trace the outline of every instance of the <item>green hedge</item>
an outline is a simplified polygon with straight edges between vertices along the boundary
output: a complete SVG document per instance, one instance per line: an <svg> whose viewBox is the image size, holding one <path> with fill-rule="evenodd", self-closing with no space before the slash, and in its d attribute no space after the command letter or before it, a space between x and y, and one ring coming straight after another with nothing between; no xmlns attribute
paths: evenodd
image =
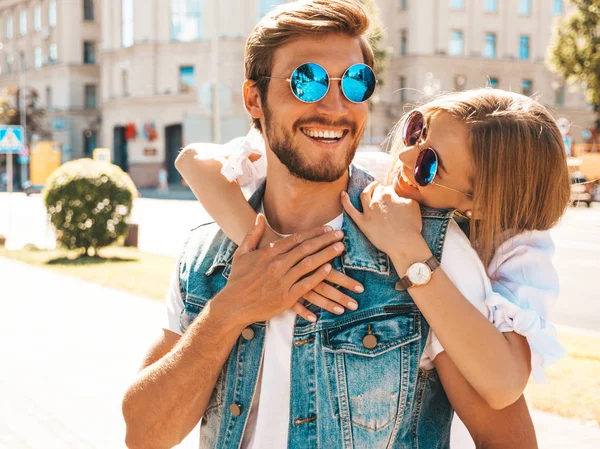
<svg viewBox="0 0 600 449"><path fill-rule="evenodd" d="M52 223L56 229L59 244L71 250L82 250L88 255L93 248L95 254L99 248L106 247L128 234L128 218L131 212L133 200L137 195L137 190L130 177L117 166L109 163L87 159L78 159L64 164L52 173L47 182L43 194L44 203Z"/></svg>

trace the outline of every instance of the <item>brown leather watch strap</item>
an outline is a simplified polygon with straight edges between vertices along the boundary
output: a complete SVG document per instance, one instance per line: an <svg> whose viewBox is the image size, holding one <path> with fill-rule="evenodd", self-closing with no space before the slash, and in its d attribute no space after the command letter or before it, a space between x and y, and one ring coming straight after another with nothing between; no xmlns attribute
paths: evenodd
<svg viewBox="0 0 600 449"><path fill-rule="evenodd" d="M404 291L413 286L413 284L408 277L407 273L406 275L401 278L395 285L395 289L399 291ZM427 265L431 270L433 275L434 270L438 268L440 264L436 258L433 256L426 261L422 262Z"/></svg>
<svg viewBox="0 0 600 449"><path fill-rule="evenodd" d="M432 257L425 261L424 263L427 265L428 265L432 272L433 273L435 269L437 269L440 265L440 261L439 263L435 256L432 256Z"/></svg>

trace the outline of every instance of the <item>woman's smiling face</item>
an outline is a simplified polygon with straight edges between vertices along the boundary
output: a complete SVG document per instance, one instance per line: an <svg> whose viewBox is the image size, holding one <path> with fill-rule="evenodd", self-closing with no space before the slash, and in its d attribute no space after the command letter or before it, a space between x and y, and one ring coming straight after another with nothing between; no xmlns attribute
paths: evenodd
<svg viewBox="0 0 600 449"><path fill-rule="evenodd" d="M473 163L471 152L469 148L468 126L445 111L436 111L425 116L425 125L420 140L414 145L403 148L400 152L394 170L393 186L399 196L416 200L420 203L429 207L465 210L472 208L472 197L464 193L460 193L435 184L430 184L424 187L417 184L414 177L416 163L420 152L429 147L434 149L438 157L438 167L434 182L467 193L472 193Z"/></svg>

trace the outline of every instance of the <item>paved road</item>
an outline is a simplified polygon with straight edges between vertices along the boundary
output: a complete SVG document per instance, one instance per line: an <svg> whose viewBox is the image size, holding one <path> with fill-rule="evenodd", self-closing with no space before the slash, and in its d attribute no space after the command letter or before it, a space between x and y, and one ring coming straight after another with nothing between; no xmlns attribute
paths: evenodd
<svg viewBox="0 0 600 449"><path fill-rule="evenodd" d="M589 208L570 208L561 222L552 232L557 248L554 260L559 273L561 284L561 296L551 315L551 320L558 324L600 331L600 202ZM211 220L208 215L196 201L158 200L141 198L136 200L133 212L132 221L140 224L139 245L142 250L155 253L176 256L180 250L190 228ZM14 194L11 202L7 194L0 194L0 235L7 234L9 215L11 216L11 234L16 244L33 243L39 246L53 244L52 232L45 225L45 216L40 196L33 196L28 198L22 194Z"/></svg>
<svg viewBox="0 0 600 449"><path fill-rule="evenodd" d="M164 311L161 303L54 273L43 269L0 258L0 358L3 362L0 379L0 449L124 449L124 424L120 410L120 401L126 386L130 383L146 349L157 333ZM600 445L600 427L539 412L532 412L541 449L597 449ZM196 429L178 448L183 449L197 448L198 434ZM472 447L456 433L454 449L466 449Z"/></svg>

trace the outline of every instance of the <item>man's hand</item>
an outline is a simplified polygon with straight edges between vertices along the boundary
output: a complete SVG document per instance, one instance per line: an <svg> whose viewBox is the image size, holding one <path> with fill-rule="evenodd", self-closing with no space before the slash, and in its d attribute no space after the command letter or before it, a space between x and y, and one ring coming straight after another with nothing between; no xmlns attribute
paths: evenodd
<svg viewBox="0 0 600 449"><path fill-rule="evenodd" d="M344 234L340 231L334 231L329 227L319 227L308 231L297 233L277 241L262 249L257 249L266 225L265 215L259 214L254 227L247 235L234 256L231 273L227 285L213 300L214 306L225 307L230 311L233 320L238 321L240 326L244 327L255 322L265 321L291 308L300 299L328 277L332 269L328 262L343 252L344 246L340 241Z"/></svg>

